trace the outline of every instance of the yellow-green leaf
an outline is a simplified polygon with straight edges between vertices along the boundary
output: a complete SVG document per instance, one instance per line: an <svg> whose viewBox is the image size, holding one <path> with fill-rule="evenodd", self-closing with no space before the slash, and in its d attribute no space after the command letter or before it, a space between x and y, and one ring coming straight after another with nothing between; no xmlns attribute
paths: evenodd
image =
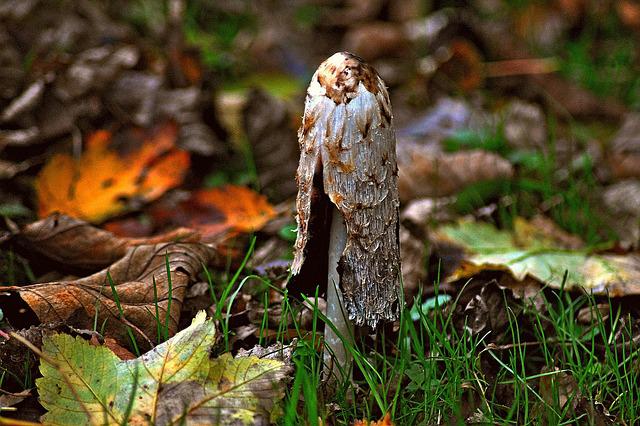
<svg viewBox="0 0 640 426"><path fill-rule="evenodd" d="M482 271L493 270L503 270L509 272L518 280L523 280L527 275L554 288L566 288L582 287L601 294L607 293L613 296L640 294L640 256L634 255L595 254L582 250L565 249L548 237L544 238L533 234L523 235L523 230L529 229L523 219L517 218L515 232L500 230L489 224L469 221L461 221L456 224L442 226L435 230L434 237L436 241L449 242L462 248L466 254L460 266L447 280L452 281L471 277Z"/></svg>
<svg viewBox="0 0 640 426"><path fill-rule="evenodd" d="M42 419L45 424L68 425L157 424L249 424L270 422L284 393L281 383L287 374L288 368L284 361L258 358L254 356L233 358L228 353L214 360L209 360L209 352L214 342L214 324L201 311L191 325L166 342L134 360L122 361L107 348L92 346L80 338L57 333L44 339L42 349L45 356L39 367L43 377L36 381L41 403L48 410Z"/></svg>

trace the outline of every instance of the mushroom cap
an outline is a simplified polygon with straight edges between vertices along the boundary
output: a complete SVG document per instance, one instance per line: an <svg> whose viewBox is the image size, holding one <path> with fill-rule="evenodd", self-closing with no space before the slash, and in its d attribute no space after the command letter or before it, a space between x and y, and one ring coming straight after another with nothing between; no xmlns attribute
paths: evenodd
<svg viewBox="0 0 640 426"><path fill-rule="evenodd" d="M316 72L317 79L312 80L308 93L312 96L323 95L328 97L333 100L336 104L343 103L347 103L357 96L359 86L361 82L368 92L378 94L384 85L374 68L369 65L357 56L348 52L338 52L327 59L319 66Z"/></svg>

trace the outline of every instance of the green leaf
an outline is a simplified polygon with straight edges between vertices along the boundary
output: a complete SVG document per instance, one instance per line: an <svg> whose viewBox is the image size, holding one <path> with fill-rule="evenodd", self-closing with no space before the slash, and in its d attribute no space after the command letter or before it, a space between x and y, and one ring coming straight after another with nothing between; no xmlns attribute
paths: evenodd
<svg viewBox="0 0 640 426"><path fill-rule="evenodd" d="M269 421L284 394L281 384L288 370L284 361L260 359L255 356L232 358L228 353L215 360L209 360L209 352L214 342L215 330L213 322L205 319L205 312L200 312L189 327L137 359L122 361L106 347L91 345L79 337L57 334L44 338L42 350L45 356L41 362L40 369L43 377L36 381L41 403L48 411L41 420L46 424L70 425L91 424L230 424L251 424Z"/></svg>
<svg viewBox="0 0 640 426"><path fill-rule="evenodd" d="M457 224L441 226L434 233L436 241L452 243L462 248L467 254L458 269L448 278L449 282L472 277L480 272L490 270L501 270L509 272L516 280L523 280L528 276L552 287L568 289L578 287L592 290L596 293L617 296L633 294L640 294L640 256L634 255L591 254L583 250L565 250L552 237L536 234L536 230L522 218L516 218L515 232L500 230L489 224L470 221L461 221Z"/></svg>
<svg viewBox="0 0 640 426"><path fill-rule="evenodd" d="M433 310L439 306L443 306L452 300L452 296L447 294L442 294L428 299L420 305L414 304L410 311L411 320L416 321L421 318L421 312L426 315L429 311Z"/></svg>

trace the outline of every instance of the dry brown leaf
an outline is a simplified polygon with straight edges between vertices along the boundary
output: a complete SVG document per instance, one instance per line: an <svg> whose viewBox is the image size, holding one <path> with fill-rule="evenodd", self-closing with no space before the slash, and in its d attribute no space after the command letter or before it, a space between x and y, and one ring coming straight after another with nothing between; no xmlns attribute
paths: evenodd
<svg viewBox="0 0 640 426"><path fill-rule="evenodd" d="M580 392L578 384L575 379L571 374L561 370L556 367L552 369L550 367L546 367L541 370L540 385L540 394L543 399L549 406L553 407L557 406L563 410L569 402L571 405L570 412L574 412L577 407L579 402L583 397Z"/></svg>
<svg viewBox="0 0 640 426"><path fill-rule="evenodd" d="M11 407L21 402L25 399L32 396L30 388L17 393L7 392L0 389L0 409L2 408Z"/></svg>
<svg viewBox="0 0 640 426"><path fill-rule="evenodd" d="M637 1L627 0L620 0L615 2L614 2L617 13L622 23L628 27L635 29L640 29L640 5Z"/></svg>
<svg viewBox="0 0 640 426"><path fill-rule="evenodd" d="M399 233L400 239L400 255L402 267L401 269L403 281L403 288L406 300L412 300L425 280L427 273L425 262L427 252L425 243L426 237L426 233L419 237L405 226L401 225Z"/></svg>
<svg viewBox="0 0 640 426"><path fill-rule="evenodd" d="M429 150L422 146L407 144L398 146L399 178L398 184L401 201L406 202L417 198L430 197L439 197L451 195L471 184L482 181L513 177L514 170L509 161L496 154L479 150L450 153L443 153Z"/></svg>
<svg viewBox="0 0 640 426"><path fill-rule="evenodd" d="M112 233L117 236L122 237L140 238L147 237L153 234L154 230L154 225L152 222L139 217L126 217L121 219L111 220L101 225L101 228Z"/></svg>
<svg viewBox="0 0 640 426"><path fill-rule="evenodd" d="M286 102L273 96L262 90L255 89L248 94L246 104L243 109L243 123L248 141L251 145L260 184L271 200L281 201L291 197L296 194L297 188L295 176L299 151L295 128L291 122L291 117Z"/></svg>
<svg viewBox="0 0 640 426"><path fill-rule="evenodd" d="M128 205L126 201L133 198L143 201L149 201L157 198L167 190L181 183L189 165L189 153L174 148L178 129L174 123L167 123L146 134L141 131L133 131L134 140L143 140L139 148L122 155L113 150L111 133L103 130L95 132L87 139L85 153L77 160L66 154L55 155L43 168L36 181L39 206L39 215L43 217L57 211L92 222L100 222L127 209Z"/></svg>
<svg viewBox="0 0 640 426"><path fill-rule="evenodd" d="M634 249L640 247L640 180L636 179L628 179L616 183L605 188L602 194L602 202L606 210L604 215L607 225L613 229L619 237L619 245L625 249Z"/></svg>
<svg viewBox="0 0 640 426"><path fill-rule="evenodd" d="M445 74L449 83L453 83L454 87L466 92L470 92L480 87L484 79L484 75L482 65L482 57L476 46L468 40L461 38L455 38L447 48L447 59L439 66L439 71Z"/></svg>
<svg viewBox="0 0 640 426"><path fill-rule="evenodd" d="M381 21L375 21L358 24L350 28L344 36L343 43L345 50L355 53L368 61L372 61L384 57L397 57L405 53L410 46L410 42L402 26L396 23Z"/></svg>
<svg viewBox="0 0 640 426"><path fill-rule="evenodd" d="M176 332L183 300L188 285L208 262L214 257L215 251L209 246L197 243L167 243L163 244L138 246L130 249L126 256L106 269L87 277L71 281L54 282L17 287L6 287L7 291L17 292L34 312L42 323L62 322L77 328L93 329L95 320L98 325L105 324L105 335L116 338L120 342L127 342L125 325L130 327L137 336L139 345L146 347L157 337L157 327L155 311L157 305L162 325L169 309L168 326L170 336ZM119 301L124 313L124 320L120 316L107 274L111 276ZM154 297L154 280L158 297Z"/></svg>
<svg viewBox="0 0 640 426"><path fill-rule="evenodd" d="M94 334L88 342L93 346L105 346L115 354L119 359L124 360L129 360L137 358L132 352L122 346L114 339L109 337L105 338L103 342L100 342L98 338Z"/></svg>
<svg viewBox="0 0 640 426"><path fill-rule="evenodd" d="M84 221L62 214L55 213L48 217L25 226L17 236L19 242L28 249L66 267L88 271L96 271L106 267L126 255L127 251L133 246L158 244L163 242L188 241L193 242L198 240L199 236L196 231L182 228L153 237L145 238L125 238L117 237L112 233L96 227Z"/></svg>
<svg viewBox="0 0 640 426"><path fill-rule="evenodd" d="M610 169L612 177L616 179L636 178L640 177L640 135L640 113L630 113L626 115L622 125L618 132L610 143L610 150L607 163Z"/></svg>
<svg viewBox="0 0 640 426"><path fill-rule="evenodd" d="M526 40L528 44L540 48L544 51L546 51L558 44L565 35L570 26L570 22L567 16L561 13L554 5L544 4L529 4L514 15L514 31L522 40Z"/></svg>

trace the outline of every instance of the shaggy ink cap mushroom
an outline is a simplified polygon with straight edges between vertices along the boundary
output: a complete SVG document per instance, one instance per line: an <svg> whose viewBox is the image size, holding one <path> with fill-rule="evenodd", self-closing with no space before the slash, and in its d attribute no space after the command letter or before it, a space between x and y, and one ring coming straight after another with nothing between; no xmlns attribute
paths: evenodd
<svg viewBox="0 0 640 426"><path fill-rule="evenodd" d="M378 323L392 321L398 318L398 296L400 289L400 261L399 257L397 167L393 121L388 93L382 80L374 69L357 56L346 52L335 54L322 63L314 75L308 88L302 125L298 134L301 154L297 174L298 194L296 203L298 231L292 268L292 283L312 292L317 285L330 287L333 280L341 293L348 317L355 325L375 328ZM344 233L343 238L332 234L332 228L334 233ZM330 264L330 259L335 259L335 265Z"/></svg>

